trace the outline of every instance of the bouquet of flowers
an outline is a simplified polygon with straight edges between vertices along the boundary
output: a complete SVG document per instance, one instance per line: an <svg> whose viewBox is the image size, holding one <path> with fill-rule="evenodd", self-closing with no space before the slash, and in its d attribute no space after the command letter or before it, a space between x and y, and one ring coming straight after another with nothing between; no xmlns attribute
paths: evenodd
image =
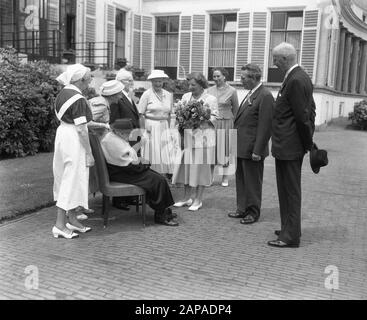
<svg viewBox="0 0 367 320"><path fill-rule="evenodd" d="M197 129L203 124L210 120L211 115L211 111L209 107L204 106L203 101L197 101L186 103L187 102L176 101L175 108L176 120L178 124L178 130L182 136L185 129Z"/></svg>

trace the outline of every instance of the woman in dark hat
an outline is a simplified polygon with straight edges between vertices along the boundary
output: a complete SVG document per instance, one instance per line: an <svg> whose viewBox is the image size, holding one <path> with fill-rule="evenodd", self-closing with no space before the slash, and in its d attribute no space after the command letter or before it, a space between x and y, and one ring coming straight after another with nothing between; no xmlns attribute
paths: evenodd
<svg viewBox="0 0 367 320"><path fill-rule="evenodd" d="M141 163L134 148L129 145L128 137L132 129L132 123L127 119L117 119L111 126L112 131L108 132L101 140L101 145L107 164L110 180L113 181L135 185L143 188L146 192L148 205L155 211L155 222L169 226L179 226L175 220L175 216L170 208L174 203L172 195L168 184L165 178L160 174L149 168L149 166Z"/></svg>

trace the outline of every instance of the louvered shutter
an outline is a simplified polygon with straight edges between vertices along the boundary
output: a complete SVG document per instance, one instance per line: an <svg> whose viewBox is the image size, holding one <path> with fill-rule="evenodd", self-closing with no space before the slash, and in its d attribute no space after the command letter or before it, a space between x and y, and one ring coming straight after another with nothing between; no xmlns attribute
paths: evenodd
<svg viewBox="0 0 367 320"><path fill-rule="evenodd" d="M252 34L252 38L251 57L250 62L256 64L260 67L263 72L264 70L265 53L266 41L266 32L267 12L254 12L253 15Z"/></svg>
<svg viewBox="0 0 367 320"><path fill-rule="evenodd" d="M142 18L140 15L134 14L133 17L133 66L139 68L141 68L141 22Z"/></svg>
<svg viewBox="0 0 367 320"><path fill-rule="evenodd" d="M85 38L85 45L82 60L91 63L95 63L95 58L96 26L96 0L87 0L85 8L86 9L85 16L85 32L84 30Z"/></svg>
<svg viewBox="0 0 367 320"><path fill-rule="evenodd" d="M193 25L192 36L191 59L191 72L199 72L204 73L204 57L205 51L204 53L205 41L205 15L193 15Z"/></svg>
<svg viewBox="0 0 367 320"><path fill-rule="evenodd" d="M105 38L108 43L107 60L107 64L109 67L113 67L115 59L115 36L116 28L115 24L116 16L116 10L115 6L107 4L105 4L106 22L106 33Z"/></svg>
<svg viewBox="0 0 367 320"><path fill-rule="evenodd" d="M249 45L249 36L250 16L250 12L238 12L238 26L237 39L236 44L237 42L236 63L236 80L240 80L241 67L248 63Z"/></svg>
<svg viewBox="0 0 367 320"><path fill-rule="evenodd" d="M133 65L136 67L142 68L147 72L145 73L150 73L153 68L153 16L145 15L140 15L134 14L133 23Z"/></svg>
<svg viewBox="0 0 367 320"><path fill-rule="evenodd" d="M147 73L150 73L153 68L153 22L154 20L152 16L144 15L142 17L142 22L141 35L142 39L141 48L141 53L142 57L141 66Z"/></svg>
<svg viewBox="0 0 367 320"><path fill-rule="evenodd" d="M318 10L311 10L309 11L305 11L304 20L302 39L302 45L301 64L306 71L312 79L313 82L315 82L315 71L317 52L317 48L318 28L320 19L320 15Z"/></svg>
<svg viewBox="0 0 367 320"><path fill-rule="evenodd" d="M57 22L59 21L59 0L50 0L49 2L48 11L49 9L48 16L49 14L48 18L50 21ZM50 24L49 27L52 30L58 29L58 25L56 24Z"/></svg>
<svg viewBox="0 0 367 320"><path fill-rule="evenodd" d="M181 16L180 20L179 51L179 55L178 78L183 80L190 71L191 43L191 30L192 16Z"/></svg>
<svg viewBox="0 0 367 320"><path fill-rule="evenodd" d="M86 3L85 25L85 41L88 42L95 42L96 40L96 0L87 0Z"/></svg>
<svg viewBox="0 0 367 320"><path fill-rule="evenodd" d="M115 42L115 24L116 14L116 10L115 6L107 4L106 4L105 8L106 16L106 22L107 20L106 27L106 37L105 37L108 42Z"/></svg>

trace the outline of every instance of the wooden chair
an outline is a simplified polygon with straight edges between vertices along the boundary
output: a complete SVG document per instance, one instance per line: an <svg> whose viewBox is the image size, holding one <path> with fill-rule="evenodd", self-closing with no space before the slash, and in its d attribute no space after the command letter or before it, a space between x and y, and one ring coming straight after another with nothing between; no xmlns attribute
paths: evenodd
<svg viewBox="0 0 367 320"><path fill-rule="evenodd" d="M95 160L95 164L98 178L98 182L99 190L103 196L103 203L102 216L104 219L104 227L106 228L108 221L109 210L110 202L111 197L130 196L137 196L136 206L136 210L139 214L139 203L141 203L142 207L143 226L145 227L146 217L145 218L146 210L146 194L145 190L137 186L129 184L114 182L110 181L105 158L99 141L97 137L91 133L89 135L92 152Z"/></svg>

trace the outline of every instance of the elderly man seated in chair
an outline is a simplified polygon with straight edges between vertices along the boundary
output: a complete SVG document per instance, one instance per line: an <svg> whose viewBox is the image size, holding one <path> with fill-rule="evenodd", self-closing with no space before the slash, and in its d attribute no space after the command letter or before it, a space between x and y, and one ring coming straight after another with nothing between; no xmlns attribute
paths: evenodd
<svg viewBox="0 0 367 320"><path fill-rule="evenodd" d="M108 132L102 137L100 141L103 152L106 159L110 180L117 182L130 184L138 186L142 188L146 191L147 201L148 205L155 211L155 222L161 224L169 226L178 226L178 222L174 219L178 216L173 213L170 207L173 206L174 202L170 189L165 177L150 169L149 166L140 162L135 149L131 147L128 141L128 137L132 127L130 119L117 119L111 126L112 130Z"/></svg>

